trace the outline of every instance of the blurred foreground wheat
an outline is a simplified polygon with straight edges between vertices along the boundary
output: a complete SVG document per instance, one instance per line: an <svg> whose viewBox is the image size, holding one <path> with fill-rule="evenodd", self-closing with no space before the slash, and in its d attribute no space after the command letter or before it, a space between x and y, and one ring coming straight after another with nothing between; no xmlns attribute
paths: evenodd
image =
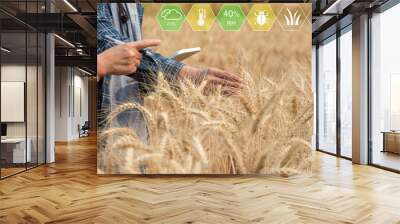
<svg viewBox="0 0 400 224"><path fill-rule="evenodd" d="M312 152L310 144L312 132L313 110L312 92L309 80L304 79L305 75L299 70L290 74L280 74L281 80L270 81L266 76L253 77L245 71L241 71L241 76L246 82L246 86L239 95L226 97L219 90L207 95L203 95L203 89L206 83L196 86L187 81L181 81L177 84L179 88L172 88L160 75L159 80L154 92L147 97L144 106L133 103L126 103L111 112L107 120L108 128L104 129L100 135L98 159L102 164L99 168L99 173L139 174L143 173L150 174L272 174L276 173L287 174L309 171L311 167ZM140 140L132 129L124 128L110 127L111 122L120 112L136 109L143 113L148 125L149 133L149 142L145 143Z"/></svg>

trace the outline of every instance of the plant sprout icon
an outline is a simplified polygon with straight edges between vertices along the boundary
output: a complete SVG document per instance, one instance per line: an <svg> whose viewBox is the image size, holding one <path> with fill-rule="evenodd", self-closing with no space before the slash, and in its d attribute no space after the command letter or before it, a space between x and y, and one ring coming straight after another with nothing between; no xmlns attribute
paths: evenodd
<svg viewBox="0 0 400 224"><path fill-rule="evenodd" d="M289 15L289 18L286 14L285 16L286 24L289 26L298 26L299 24L299 22L301 15L300 13L299 15L297 9L296 11L293 15L292 13L288 8L286 9Z"/></svg>
<svg viewBox="0 0 400 224"><path fill-rule="evenodd" d="M256 18L256 23L262 26L263 25L267 23L267 19L268 13L267 13L264 11L260 11L254 14Z"/></svg>

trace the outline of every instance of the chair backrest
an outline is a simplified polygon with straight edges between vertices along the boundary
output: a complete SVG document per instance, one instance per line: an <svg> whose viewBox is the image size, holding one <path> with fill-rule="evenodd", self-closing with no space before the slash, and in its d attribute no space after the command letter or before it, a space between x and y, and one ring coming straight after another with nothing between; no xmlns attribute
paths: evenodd
<svg viewBox="0 0 400 224"><path fill-rule="evenodd" d="M89 121L85 121L84 126L83 124L82 128L89 129L90 127L90 125Z"/></svg>

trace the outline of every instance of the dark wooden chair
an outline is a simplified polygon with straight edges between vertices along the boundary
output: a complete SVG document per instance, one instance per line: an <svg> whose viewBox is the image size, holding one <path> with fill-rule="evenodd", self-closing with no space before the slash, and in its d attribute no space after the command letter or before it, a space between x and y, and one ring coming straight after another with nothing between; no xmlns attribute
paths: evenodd
<svg viewBox="0 0 400 224"><path fill-rule="evenodd" d="M90 136L89 135L90 125L89 121L85 121L85 122L82 126L78 125L79 138L84 137Z"/></svg>

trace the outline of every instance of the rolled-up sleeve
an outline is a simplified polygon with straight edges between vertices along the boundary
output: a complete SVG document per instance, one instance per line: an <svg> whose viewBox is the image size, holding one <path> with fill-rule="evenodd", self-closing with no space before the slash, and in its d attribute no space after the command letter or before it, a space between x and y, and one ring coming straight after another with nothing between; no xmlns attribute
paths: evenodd
<svg viewBox="0 0 400 224"><path fill-rule="evenodd" d="M163 56L156 52L148 48L141 51L142 53L142 59L140 64L137 70L134 75L137 80L146 83L151 83L151 79L155 78L160 71L168 81L174 81L179 74L181 69L185 64L170 58ZM114 46L113 43L111 43L104 38L105 36L109 36L115 39L120 40L124 42L129 42L129 39L124 37L115 29L111 19L112 17L109 7L109 3L98 3L97 6L97 42L98 40L97 52L98 54Z"/></svg>
<svg viewBox="0 0 400 224"><path fill-rule="evenodd" d="M140 63L139 69L144 69L149 68L147 62L153 61L153 63L156 63L157 67L157 72L161 72L168 81L174 81L179 74L182 68L185 64L181 62L175 60L161 55L160 54L149 49L146 49L144 52L141 64ZM150 73L154 73L154 71L147 71Z"/></svg>

